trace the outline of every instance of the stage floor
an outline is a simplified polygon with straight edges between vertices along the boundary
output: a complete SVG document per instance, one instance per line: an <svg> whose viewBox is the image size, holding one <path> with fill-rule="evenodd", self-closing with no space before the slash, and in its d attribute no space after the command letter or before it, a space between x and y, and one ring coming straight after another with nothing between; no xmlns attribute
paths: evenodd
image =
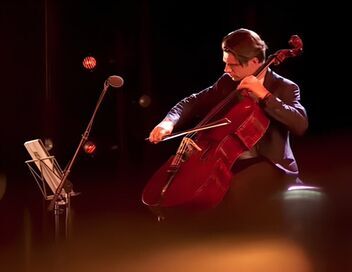
<svg viewBox="0 0 352 272"><path fill-rule="evenodd" d="M47 210L49 202L44 200L31 174L24 168L17 172L1 175L0 196L1 233L0 242L0 271L154 271L292 271L296 272L321 271L351 271L352 243L352 226L350 170L351 161L348 157L341 158L339 151L332 148L325 157L317 155L319 150L327 142L323 141L319 143L309 142L299 148L297 154L304 165L304 178L312 188L298 188L280 193L265 209L258 209L258 214L251 214L250 220L238 221L235 217L226 222L206 222L192 218L188 218L158 222L156 217L141 201L140 197L146 179L143 172L128 167L118 171L110 166L88 168L77 167L71 179L75 190L82 193L72 198L68 218L65 213L59 215L57 222L53 213Z"/></svg>

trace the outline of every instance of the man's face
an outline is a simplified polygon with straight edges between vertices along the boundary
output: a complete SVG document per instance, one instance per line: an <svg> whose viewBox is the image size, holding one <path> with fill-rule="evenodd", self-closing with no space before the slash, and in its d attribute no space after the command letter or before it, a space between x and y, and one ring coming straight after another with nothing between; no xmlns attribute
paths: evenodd
<svg viewBox="0 0 352 272"><path fill-rule="evenodd" d="M238 81L249 75L251 75L259 68L260 64L257 58L256 57L251 59L246 63L245 62L242 66L240 63L235 57L234 55L228 52L223 51L223 61L225 64L224 72L230 75L230 76L234 81Z"/></svg>

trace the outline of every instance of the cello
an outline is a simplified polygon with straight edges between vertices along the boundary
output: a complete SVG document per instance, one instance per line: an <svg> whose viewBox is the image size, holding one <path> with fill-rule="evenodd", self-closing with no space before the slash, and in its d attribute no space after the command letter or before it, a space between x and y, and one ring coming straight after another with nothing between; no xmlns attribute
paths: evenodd
<svg viewBox="0 0 352 272"><path fill-rule="evenodd" d="M194 129L184 132L168 135L163 140L169 139L186 134L182 140L175 155L171 156L152 176L147 183L142 193L142 202L162 218L165 211L170 210L195 211L211 209L219 204L230 187L233 176L231 168L243 152L251 149L262 138L269 126L270 121L256 100L252 98L246 90L236 89L210 111L206 116ZM292 49L282 49L271 55L267 59L253 75L259 78L271 64L277 65L281 63L287 58L299 55L303 50L303 43L297 35L292 35L289 41ZM221 115L222 120L212 122Z"/></svg>

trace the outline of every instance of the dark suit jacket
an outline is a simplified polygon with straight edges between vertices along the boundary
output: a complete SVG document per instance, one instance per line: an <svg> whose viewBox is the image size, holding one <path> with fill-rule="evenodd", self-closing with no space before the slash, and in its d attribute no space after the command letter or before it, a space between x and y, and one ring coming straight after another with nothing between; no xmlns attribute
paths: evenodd
<svg viewBox="0 0 352 272"><path fill-rule="evenodd" d="M269 69L264 80L264 86L271 92L272 96L259 103L270 120L269 127L263 136L256 145L256 149L259 154L265 157L277 167L282 170L288 175L294 177L298 177L298 167L290 145L290 133L297 135L302 135L306 130L308 126L308 120L305 108L300 103L300 90L297 84L277 74ZM175 130L187 126L190 128L194 125L194 121L202 120L210 110L226 97L230 92L235 90L238 83L233 81L228 74L223 74L213 85L197 93L195 93L185 98L175 105L168 113L165 118L172 120L175 126Z"/></svg>

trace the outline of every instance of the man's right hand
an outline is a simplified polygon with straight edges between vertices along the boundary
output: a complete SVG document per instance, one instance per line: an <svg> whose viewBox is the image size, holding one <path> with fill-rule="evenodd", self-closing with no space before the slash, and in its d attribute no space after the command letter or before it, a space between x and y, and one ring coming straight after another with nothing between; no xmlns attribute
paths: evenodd
<svg viewBox="0 0 352 272"><path fill-rule="evenodd" d="M168 135L171 134L172 131L174 126L173 122L169 120L164 120L158 124L150 133L148 140L153 143L155 144L161 141L162 141L163 138Z"/></svg>

